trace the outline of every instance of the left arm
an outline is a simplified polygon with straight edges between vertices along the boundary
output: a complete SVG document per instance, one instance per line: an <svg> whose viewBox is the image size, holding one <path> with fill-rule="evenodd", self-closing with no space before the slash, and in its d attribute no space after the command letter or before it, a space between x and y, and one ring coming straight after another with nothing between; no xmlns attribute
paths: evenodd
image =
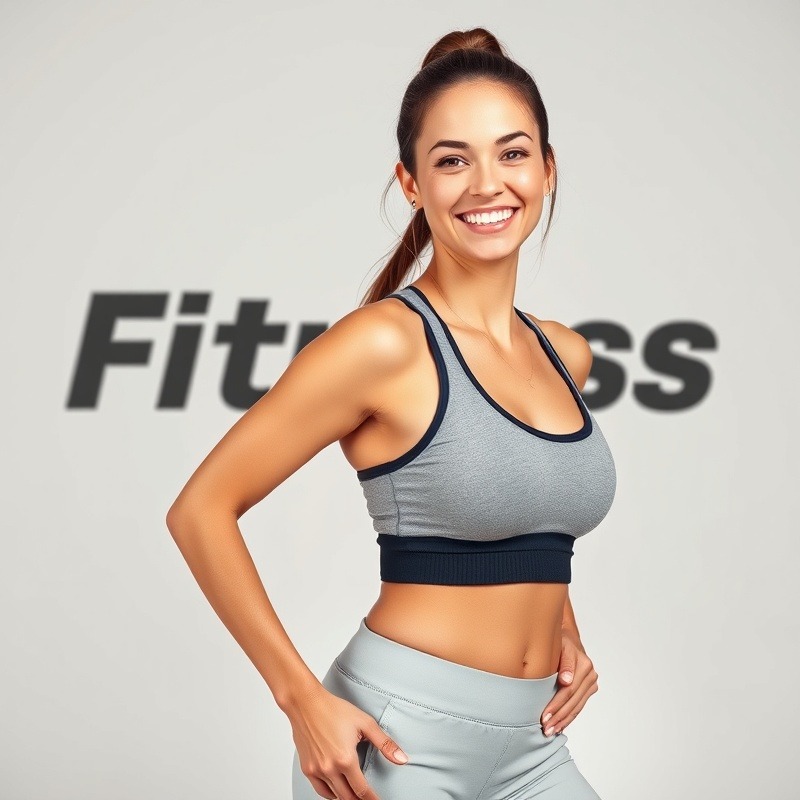
<svg viewBox="0 0 800 800"><path fill-rule="evenodd" d="M545 735L560 734L567 725L571 723L582 709L589 697L598 690L596 670L581 641L573 608L567 587L561 627L562 637L561 656L558 669L558 681L560 686L543 711L541 721ZM582 391L590 372L593 357L590 345L582 335L555 321L549 321L545 332L564 363L578 388Z"/></svg>
<svg viewBox="0 0 800 800"><path fill-rule="evenodd" d="M598 674L581 641L570 599L567 592L561 631L561 655L558 668L558 682L560 686L543 711L541 719L543 731L548 736L561 733L566 726L571 723L582 709L589 697L598 690Z"/></svg>

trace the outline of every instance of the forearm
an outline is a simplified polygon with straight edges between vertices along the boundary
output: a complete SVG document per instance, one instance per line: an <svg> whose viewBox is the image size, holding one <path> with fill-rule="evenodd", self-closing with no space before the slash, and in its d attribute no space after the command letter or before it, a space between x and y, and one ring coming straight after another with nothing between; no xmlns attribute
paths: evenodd
<svg viewBox="0 0 800 800"><path fill-rule="evenodd" d="M201 590L223 623L250 659L269 687L278 706L287 712L301 699L322 685L299 655L273 608L242 536L235 515L228 511L215 511L204 508L202 512L169 512L167 525Z"/></svg>

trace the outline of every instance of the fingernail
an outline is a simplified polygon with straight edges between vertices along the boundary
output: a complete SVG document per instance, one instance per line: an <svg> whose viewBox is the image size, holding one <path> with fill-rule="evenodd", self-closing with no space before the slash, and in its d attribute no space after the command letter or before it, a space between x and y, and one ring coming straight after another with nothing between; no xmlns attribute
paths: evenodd
<svg viewBox="0 0 800 800"><path fill-rule="evenodd" d="M571 681L573 677L573 673L569 671L566 671L562 673L562 678L566 681Z"/></svg>
<svg viewBox="0 0 800 800"><path fill-rule="evenodd" d="M550 736L552 733L554 729L554 726L551 726L545 730L545 734L546 736Z"/></svg>
<svg viewBox="0 0 800 800"><path fill-rule="evenodd" d="M408 759L407 755L399 748L394 751L394 755L396 759L402 763L407 763Z"/></svg>
<svg viewBox="0 0 800 800"><path fill-rule="evenodd" d="M548 712L544 717L543 719L543 723L545 723L552 717L552 713Z"/></svg>

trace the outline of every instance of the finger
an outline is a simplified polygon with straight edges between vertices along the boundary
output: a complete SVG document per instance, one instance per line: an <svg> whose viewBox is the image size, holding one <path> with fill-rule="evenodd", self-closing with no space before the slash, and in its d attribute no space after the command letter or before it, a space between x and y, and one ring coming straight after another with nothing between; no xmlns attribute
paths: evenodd
<svg viewBox="0 0 800 800"><path fill-rule="evenodd" d="M380 751L382 755L396 764L405 764L408 760L408 756L403 752L398 743L393 740L382 728L378 727L374 729L368 725L364 730L364 734L376 749Z"/></svg>
<svg viewBox="0 0 800 800"><path fill-rule="evenodd" d="M335 792L337 800L359 800L353 791L348 780L343 773L339 773L330 777L329 780Z"/></svg>
<svg viewBox="0 0 800 800"><path fill-rule="evenodd" d="M543 726L550 724L548 721L556 715L577 689L576 685L571 685L560 688L551 699L543 711L541 717L541 722Z"/></svg>
<svg viewBox="0 0 800 800"><path fill-rule="evenodd" d="M562 684L567 685L572 684L576 671L578 650L570 641L565 641L562 650L561 658L558 667L558 679Z"/></svg>
<svg viewBox="0 0 800 800"><path fill-rule="evenodd" d="M573 669L565 669L560 672L558 677L559 681L566 685L568 685L572 683L574 675Z"/></svg>
<svg viewBox="0 0 800 800"><path fill-rule="evenodd" d="M592 693L590 692L585 695L573 709L570 714L567 715L556 728L555 733L562 733L567 726L576 718L585 705Z"/></svg>
<svg viewBox="0 0 800 800"><path fill-rule="evenodd" d="M588 699L597 689L597 682L589 682L580 687L573 695L546 724L544 731L546 736L561 732L570 714L573 716L568 721L572 721Z"/></svg>
<svg viewBox="0 0 800 800"><path fill-rule="evenodd" d="M540 720L543 726L547 725L550 719L555 717L557 713L561 710L564 704L572 697L575 692L580 690L582 685L588 679L592 679L596 680L597 675L592 665L590 661L588 664L582 664L576 667L576 675L572 682L565 686L560 687L548 703L542 712Z"/></svg>
<svg viewBox="0 0 800 800"><path fill-rule="evenodd" d="M558 713L553 716L548 722L544 732L547 737L559 732L564 721L567 717L575 708L578 702L584 699L585 693L576 692L570 700L562 706Z"/></svg>
<svg viewBox="0 0 800 800"><path fill-rule="evenodd" d="M328 784L323 779L307 776L315 791L318 795L329 800L335 800L336 796L334 792Z"/></svg>
<svg viewBox="0 0 800 800"><path fill-rule="evenodd" d="M355 764L344 772L344 777L348 783L350 789L355 797L359 800L380 800L376 792L367 781L359 765L357 759Z"/></svg>

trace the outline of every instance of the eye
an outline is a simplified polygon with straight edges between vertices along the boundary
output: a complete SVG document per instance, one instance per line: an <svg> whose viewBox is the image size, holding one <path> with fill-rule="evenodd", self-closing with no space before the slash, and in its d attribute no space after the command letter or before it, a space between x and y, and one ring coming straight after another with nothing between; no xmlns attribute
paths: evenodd
<svg viewBox="0 0 800 800"><path fill-rule="evenodd" d="M455 166L457 165L447 163L454 161L459 161L463 160L456 156L450 156L442 159L436 163L436 167L449 166Z"/></svg>
<svg viewBox="0 0 800 800"><path fill-rule="evenodd" d="M530 154L524 149L516 149L509 151L504 155L510 155L514 153L521 154L522 158L508 159L511 160L522 160Z"/></svg>
<svg viewBox="0 0 800 800"><path fill-rule="evenodd" d="M445 167L458 166L457 162L465 163L459 156L449 156L439 160L435 166L438 167ZM505 153L504 156L509 156L516 153L518 157L514 158L508 158L505 160L516 161L523 160L529 156L529 152L523 149L514 149Z"/></svg>

